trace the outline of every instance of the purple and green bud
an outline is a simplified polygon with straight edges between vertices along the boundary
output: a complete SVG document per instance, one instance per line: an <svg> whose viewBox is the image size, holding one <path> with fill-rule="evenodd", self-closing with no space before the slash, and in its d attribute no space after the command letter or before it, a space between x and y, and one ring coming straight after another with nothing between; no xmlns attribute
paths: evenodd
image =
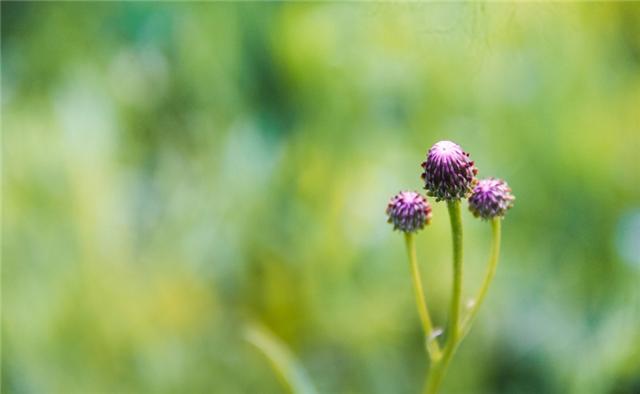
<svg viewBox="0 0 640 394"><path fill-rule="evenodd" d="M416 232L421 229L426 225L430 223L431 217L431 207L426 198L417 192L409 191L402 191L390 199L386 211L388 218L388 222L393 224L395 230L399 230L407 233Z"/></svg>
<svg viewBox="0 0 640 394"><path fill-rule="evenodd" d="M422 163L424 171L421 175L427 191L427 195L435 197L436 201L445 200L449 201L456 200L467 197L475 184L477 171L472 160L470 160L468 153L464 152L460 146L450 141L440 141L432 146L428 152L426 161Z"/></svg>
<svg viewBox="0 0 640 394"><path fill-rule="evenodd" d="M469 204L469 208L475 217L480 217L483 219L489 219L500 216L504 216L507 210L511 208L515 199L507 183L502 180L493 178L480 180L474 188L472 194L468 200Z"/></svg>

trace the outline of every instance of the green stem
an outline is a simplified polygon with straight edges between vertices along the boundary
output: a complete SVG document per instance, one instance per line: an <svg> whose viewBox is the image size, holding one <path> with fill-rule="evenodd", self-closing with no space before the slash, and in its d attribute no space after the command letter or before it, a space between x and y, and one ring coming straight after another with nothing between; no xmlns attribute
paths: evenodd
<svg viewBox="0 0 640 394"><path fill-rule="evenodd" d="M445 347L441 358L432 364L427 379L427 383L425 389L425 393L432 394L437 392L441 384L449 364L459 343L460 334L459 325L460 319L461 299L463 259L463 237L461 215L461 205L459 200L447 202L450 218L453 246L453 285L450 312L450 319Z"/></svg>
<svg viewBox="0 0 640 394"><path fill-rule="evenodd" d="M413 234L409 233L405 233L405 238L407 251L410 263L417 308L422 324L424 332L427 351L431 360L436 360L440 358L441 354L440 348L438 344L437 339L433 334L433 326L426 303L418 266L415 247L414 243Z"/></svg>
<svg viewBox="0 0 640 394"><path fill-rule="evenodd" d="M500 247L501 235L501 217L496 217L491 220L492 236L492 243L490 257L484 279L479 291L469 312L462 325L462 330L460 340L462 340L468 333L481 305L485 298L489 287L494 277L497 267Z"/></svg>
<svg viewBox="0 0 640 394"><path fill-rule="evenodd" d="M461 216L461 205L459 200L454 201L449 201L448 204L452 234L453 246L453 291L450 309L450 323L447 343L450 348L457 341L460 317L461 302L462 282L463 256L463 234Z"/></svg>

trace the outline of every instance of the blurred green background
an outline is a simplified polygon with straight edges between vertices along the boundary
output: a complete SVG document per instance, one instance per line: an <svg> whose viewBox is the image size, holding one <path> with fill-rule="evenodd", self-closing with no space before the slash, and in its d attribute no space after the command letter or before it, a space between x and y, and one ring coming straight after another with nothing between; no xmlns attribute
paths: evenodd
<svg viewBox="0 0 640 394"><path fill-rule="evenodd" d="M442 138L456 141L475 158L480 175L506 178L518 200L504 221L502 255L496 279L472 332L460 348L444 383L448 393L640 393L640 4L327 3L2 3L2 393L279 393L284 391L265 358L242 337L246 322L259 321L286 344L308 371L319 393L419 393L427 366L402 237L384 221L387 199L401 189L420 189L420 163L431 145ZM417 243L427 295L437 325L444 326L449 303L451 246L446 207L435 203L433 225L418 235ZM465 297L472 296L480 282L489 248L489 225L473 219L465 209Z"/></svg>

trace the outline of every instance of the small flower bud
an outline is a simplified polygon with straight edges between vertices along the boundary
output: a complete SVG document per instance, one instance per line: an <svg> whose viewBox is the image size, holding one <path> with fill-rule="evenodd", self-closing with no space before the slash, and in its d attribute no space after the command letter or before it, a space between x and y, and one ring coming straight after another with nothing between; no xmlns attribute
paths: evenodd
<svg viewBox="0 0 640 394"><path fill-rule="evenodd" d="M467 197L476 181L475 177L477 170L474 166L474 162L470 160L468 153L464 152L460 146L450 141L440 141L432 146L428 152L426 161L421 164L424 170L421 176L425 183L425 188L427 191L427 195L436 197L436 201L445 200L456 200Z"/></svg>
<svg viewBox="0 0 640 394"><path fill-rule="evenodd" d="M472 194L468 200L469 204L469 208L475 217L480 217L483 219L490 219L499 216L504 216L507 210L513 206L513 202L516 198L511 194L511 190L503 180L492 178L488 179L480 180L474 188Z"/></svg>
<svg viewBox="0 0 640 394"><path fill-rule="evenodd" d="M391 198L388 204L386 211L388 217L388 222L393 224L395 230L399 230L405 232L416 232L421 229L431 221L431 207L426 198L417 192L409 191L403 191Z"/></svg>

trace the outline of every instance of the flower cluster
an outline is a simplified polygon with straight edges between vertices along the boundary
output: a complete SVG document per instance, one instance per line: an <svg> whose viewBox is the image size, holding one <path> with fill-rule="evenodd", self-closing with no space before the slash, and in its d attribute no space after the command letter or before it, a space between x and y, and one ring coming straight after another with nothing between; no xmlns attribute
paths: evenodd
<svg viewBox="0 0 640 394"><path fill-rule="evenodd" d="M391 198L389 202L386 210L388 217L388 222L393 224L394 229L409 233L418 231L430 222L431 218L431 207L424 196L416 192L410 191L403 191Z"/></svg>
<svg viewBox="0 0 640 394"><path fill-rule="evenodd" d="M404 232L418 310L426 340L426 349L431 360L431 364L427 381L427 392L436 393L442 377L453 354L450 350L457 347L469 330L493 278L498 260L501 225L500 220L513 205L514 197L506 182L497 178L475 179L478 171L470 157L458 144L450 141L440 141L433 145L427 153L427 158L421 165L423 169L421 176L427 196L434 197L436 202L446 200L449 210L453 250L453 279L451 305L447 339L442 351L437 337L439 330L434 328L427 306L420 276L413 234L428 225L431 219L431 208L425 196L415 191L402 191L390 199L386 211L389 223L393 224L394 229ZM460 199L468 198L469 209L474 216L486 220L491 220L492 236L492 251L485 277L477 296L473 300L473 305L469 307L465 317L461 320L462 300L463 234L460 205Z"/></svg>
<svg viewBox="0 0 640 394"><path fill-rule="evenodd" d="M514 197L506 182L500 179L492 178L481 180L475 179L478 171L470 157L458 144L450 141L440 141L433 145L427 153L427 158L421 165L423 169L421 176L427 196L432 196L438 201L456 201L468 197L469 207L474 216L484 219L490 219L503 216L513 205ZM393 223L395 229L408 233L418 231L430 222L431 216L431 208L425 197L416 192L404 191L391 198L386 211L389 223Z"/></svg>

